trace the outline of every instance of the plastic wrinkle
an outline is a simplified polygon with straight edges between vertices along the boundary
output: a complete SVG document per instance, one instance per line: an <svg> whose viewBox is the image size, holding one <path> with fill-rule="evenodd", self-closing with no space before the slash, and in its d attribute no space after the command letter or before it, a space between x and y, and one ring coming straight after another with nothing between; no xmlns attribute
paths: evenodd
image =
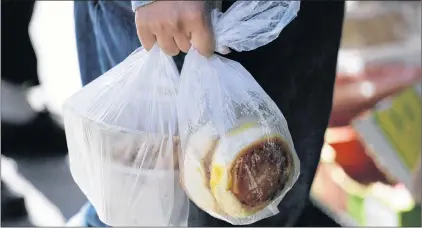
<svg viewBox="0 0 422 228"><path fill-rule="evenodd" d="M68 144L71 173L75 181L96 209L101 220L111 226L179 226L186 224L188 215L188 200L179 182L178 155L180 150L176 106L177 87L179 82L179 74L172 58L165 54L156 45L149 53L140 47L121 63L83 88L66 101L64 108L65 127Z"/></svg>
<svg viewBox="0 0 422 228"><path fill-rule="evenodd" d="M241 64L218 55L207 58L201 55L192 47L186 56L181 74L177 104L179 130L182 156L179 162L182 186L190 199L200 208L212 216L235 225L248 225L279 213L277 206L299 177L300 165L286 121L279 108ZM232 49L239 52L253 50L267 44L277 38L281 31L298 13L300 1L237 1L224 13L213 11L212 20L217 42L216 51L222 54L227 54Z"/></svg>
<svg viewBox="0 0 422 228"><path fill-rule="evenodd" d="M300 1L237 1L224 13L214 10L212 13L212 22L216 39L216 51L223 55L228 53L230 48L238 52L246 51L250 51L265 45L271 42L277 38L282 30L296 17L300 7Z"/></svg>

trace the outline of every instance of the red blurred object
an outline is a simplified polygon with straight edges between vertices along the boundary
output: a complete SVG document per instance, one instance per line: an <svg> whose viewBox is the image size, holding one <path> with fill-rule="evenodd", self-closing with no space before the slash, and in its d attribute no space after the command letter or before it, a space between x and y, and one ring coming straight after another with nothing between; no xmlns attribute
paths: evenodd
<svg viewBox="0 0 422 228"><path fill-rule="evenodd" d="M366 185L375 182L381 182L389 184L392 183L377 167L371 157L367 155L366 150L359 139L355 130L350 126L343 126L345 127L329 128L327 131L325 137L326 142L336 151L335 161L343 168L346 174L359 183Z"/></svg>

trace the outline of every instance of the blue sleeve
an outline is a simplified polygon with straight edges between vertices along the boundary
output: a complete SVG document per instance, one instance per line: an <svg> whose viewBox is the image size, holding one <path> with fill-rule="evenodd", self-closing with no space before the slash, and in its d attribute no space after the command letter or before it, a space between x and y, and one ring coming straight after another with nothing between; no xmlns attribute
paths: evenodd
<svg viewBox="0 0 422 228"><path fill-rule="evenodd" d="M152 0L145 0L141 1L131 1L132 6L132 10L135 12L137 8L138 8L151 3L155 1Z"/></svg>

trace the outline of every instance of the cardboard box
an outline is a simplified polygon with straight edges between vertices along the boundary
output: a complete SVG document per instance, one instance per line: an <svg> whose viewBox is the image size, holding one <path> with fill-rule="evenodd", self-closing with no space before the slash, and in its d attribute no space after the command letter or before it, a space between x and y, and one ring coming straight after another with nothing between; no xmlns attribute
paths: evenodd
<svg viewBox="0 0 422 228"><path fill-rule="evenodd" d="M413 189L415 176L420 172L421 158L421 142L422 138L421 131L421 105L422 99L420 82L415 85L403 91L396 95L382 101L369 113L353 122L353 126L361 137L362 141L367 146L367 151L383 172L394 177L397 180L405 184L408 189Z"/></svg>

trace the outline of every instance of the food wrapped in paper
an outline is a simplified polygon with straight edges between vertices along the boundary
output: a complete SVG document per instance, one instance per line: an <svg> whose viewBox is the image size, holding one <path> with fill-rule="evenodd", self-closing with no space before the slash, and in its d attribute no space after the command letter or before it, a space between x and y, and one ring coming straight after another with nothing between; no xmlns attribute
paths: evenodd
<svg viewBox="0 0 422 228"><path fill-rule="evenodd" d="M189 198L200 208L215 217L235 225L243 225L250 224L278 213L277 206L289 189L293 186L299 175L300 166L288 128L286 120L277 106L253 78L248 71L236 62L217 55L205 59L193 47L186 56L181 75L178 104L179 128L183 157L179 164L181 168L181 182ZM228 47L238 51L249 51L264 45L275 39L283 28L295 17L299 8L299 2L291 1L237 1L224 14L214 11L212 16L218 52L225 53L229 51Z"/></svg>
<svg viewBox="0 0 422 228"><path fill-rule="evenodd" d="M156 46L149 53L141 48L137 50L121 63L86 86L66 101L64 108L65 129L68 142L71 173L75 181L96 209L101 220L110 226L156 226L185 225L188 214L188 200L180 185L177 159L180 148L178 134L177 115L175 103L179 74L173 61Z"/></svg>

